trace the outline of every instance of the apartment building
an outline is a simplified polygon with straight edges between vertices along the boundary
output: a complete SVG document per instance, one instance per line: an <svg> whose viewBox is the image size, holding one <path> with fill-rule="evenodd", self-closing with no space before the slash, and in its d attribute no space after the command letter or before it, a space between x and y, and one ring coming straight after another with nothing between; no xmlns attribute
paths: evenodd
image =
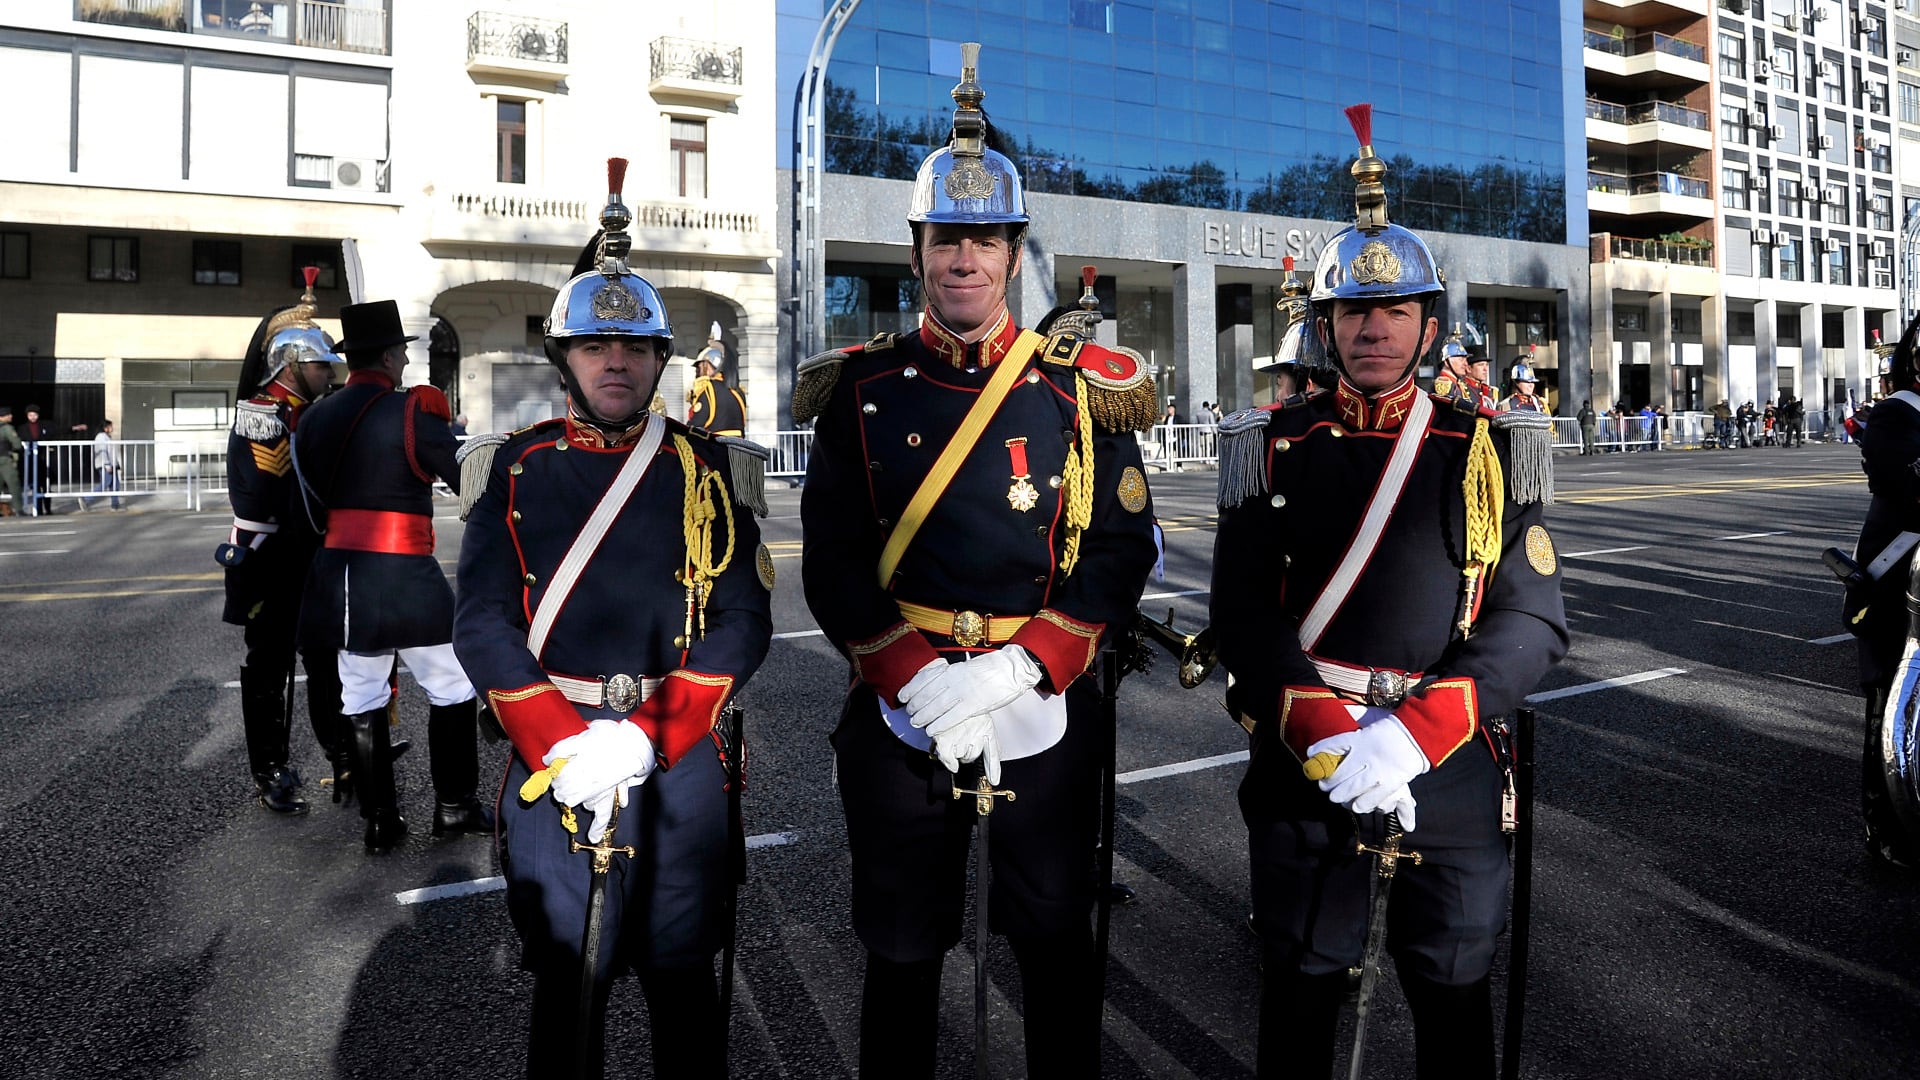
<svg viewBox="0 0 1920 1080"><path fill-rule="evenodd" d="M1677 411L1799 395L1821 425L1870 388L1872 332L1896 333L1894 174L1887 14L1882 4L1813 0L1664 0L1615 4L1592 0L1584 5L1595 406L1656 404Z"/></svg>
<svg viewBox="0 0 1920 1080"><path fill-rule="evenodd" d="M606 203L606 158L630 158L625 197L635 216L633 266L662 289L684 358L704 346L713 322L756 419L774 417L773 54L771 4L749 0L699 5L632 25L632 10L583 0L393 5L390 0L15 0L0 11L0 88L35 107L11 111L9 153L0 156L0 399L40 401L63 423L115 418L126 438L208 423L208 411L231 406L239 359L258 317L297 296L300 267L319 266L322 321L353 299L395 298L416 341L407 380L442 386L475 431L511 428L556 413L562 399L541 351L540 324ZM671 364L661 390L673 409L690 379L685 362Z"/></svg>

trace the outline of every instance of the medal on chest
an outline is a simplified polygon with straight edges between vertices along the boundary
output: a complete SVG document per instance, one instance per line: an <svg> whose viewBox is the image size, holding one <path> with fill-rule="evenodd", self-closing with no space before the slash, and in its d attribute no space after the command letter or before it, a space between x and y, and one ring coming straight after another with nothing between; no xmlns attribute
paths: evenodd
<svg viewBox="0 0 1920 1080"><path fill-rule="evenodd" d="M1022 437L1005 441L1010 455L1010 463L1013 482L1007 493L1008 502L1013 509L1020 512L1029 512L1038 502L1038 490L1031 484L1026 453L1027 438Z"/></svg>

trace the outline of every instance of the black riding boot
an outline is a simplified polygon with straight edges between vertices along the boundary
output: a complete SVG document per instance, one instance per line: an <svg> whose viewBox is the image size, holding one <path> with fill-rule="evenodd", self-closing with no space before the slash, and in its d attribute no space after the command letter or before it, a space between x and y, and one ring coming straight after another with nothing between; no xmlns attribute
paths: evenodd
<svg viewBox="0 0 1920 1080"><path fill-rule="evenodd" d="M1887 687L1870 687L1867 692L1864 713L1864 738L1862 768L1862 809L1866 832L1866 843L1870 857L1884 864L1908 870L1920 868L1911 840L1895 814L1887 787L1887 773L1882 750L1882 723L1888 692Z"/></svg>
<svg viewBox="0 0 1920 1080"><path fill-rule="evenodd" d="M341 712L342 689L338 673L336 654L330 651L313 650L301 652L302 663L307 676L307 697L310 725L317 741L332 767L331 799L333 803L349 805L353 802L352 766L352 731Z"/></svg>
<svg viewBox="0 0 1920 1080"><path fill-rule="evenodd" d="M435 836L453 833L493 833L494 817L477 799L478 767L476 741L476 700L470 699L453 705L431 707L429 723L430 768L436 793L436 806L432 829Z"/></svg>
<svg viewBox="0 0 1920 1080"><path fill-rule="evenodd" d="M366 823L365 844L369 853L384 853L400 842L407 832L407 826L398 809L390 742L390 727L386 711L381 709L350 715L345 718L352 734L353 780L360 804L360 813Z"/></svg>
<svg viewBox="0 0 1920 1080"><path fill-rule="evenodd" d="M725 1022L720 1012L717 989L711 963L688 968L659 969L641 974L652 1030L653 1076L659 1080L725 1080Z"/></svg>
<svg viewBox="0 0 1920 1080"><path fill-rule="evenodd" d="M289 753L289 722L287 714L287 673L254 666L244 666L241 670L241 702L250 769L261 803L277 814L305 814L310 806L300 795L300 778L287 764Z"/></svg>
<svg viewBox="0 0 1920 1080"><path fill-rule="evenodd" d="M928 1080L935 1074L938 1000L942 957L905 963L888 961L869 951L863 992L860 1031L860 1077L864 1080Z"/></svg>
<svg viewBox="0 0 1920 1080"><path fill-rule="evenodd" d="M1332 1074L1339 1011L1347 996L1350 983L1345 971L1313 976L1297 971L1297 956L1263 953L1263 975L1259 1019L1256 1076L1262 1080L1280 1080L1294 1077L1324 1080Z"/></svg>
<svg viewBox="0 0 1920 1080"><path fill-rule="evenodd" d="M1100 1069L1099 1021L1101 1004L1094 1000L1092 975L1093 941L1084 926L1077 931L1046 938L1009 938L1021 974L1026 1054L1029 1077L1098 1077Z"/></svg>
<svg viewBox="0 0 1920 1080"><path fill-rule="evenodd" d="M1445 985L1403 973L1401 983L1414 1022L1416 1050L1416 1076L1421 1080L1492 1080L1495 1074L1493 1019L1489 976L1461 987Z"/></svg>

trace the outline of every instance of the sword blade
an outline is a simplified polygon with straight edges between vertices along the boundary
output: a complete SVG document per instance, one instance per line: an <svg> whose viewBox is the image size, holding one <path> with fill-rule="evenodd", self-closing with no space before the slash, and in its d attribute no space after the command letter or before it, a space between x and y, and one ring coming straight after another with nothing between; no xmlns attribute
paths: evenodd
<svg viewBox="0 0 1920 1080"><path fill-rule="evenodd" d="M1402 831L1396 814L1388 814L1383 850L1375 854L1374 894L1364 948L1361 981L1356 1001L1355 1031L1349 1071L1349 1080L1362 1080L1365 1036L1386 933L1386 916L1393 878L1400 852Z"/></svg>
<svg viewBox="0 0 1920 1080"><path fill-rule="evenodd" d="M576 1016L576 1056L577 1074L583 1078L593 1077L598 1073L594 1044L599 957L602 941L607 873L597 871L592 873L583 940L580 998Z"/></svg>
<svg viewBox="0 0 1920 1080"><path fill-rule="evenodd" d="M1534 756L1533 746L1535 717L1532 709L1519 709L1516 714L1513 735L1515 780L1518 814L1512 858L1513 894L1506 1008L1501 1067L1501 1080L1518 1080L1524 1022L1524 1010L1530 930L1534 780L1533 770Z"/></svg>
<svg viewBox="0 0 1920 1080"><path fill-rule="evenodd" d="M975 1080L989 1080L988 1054L990 1043L987 1025L987 970L986 961L989 935L987 906L989 901L990 869L989 851L989 814L976 813L975 872L975 943L976 947L974 987L975 1033Z"/></svg>

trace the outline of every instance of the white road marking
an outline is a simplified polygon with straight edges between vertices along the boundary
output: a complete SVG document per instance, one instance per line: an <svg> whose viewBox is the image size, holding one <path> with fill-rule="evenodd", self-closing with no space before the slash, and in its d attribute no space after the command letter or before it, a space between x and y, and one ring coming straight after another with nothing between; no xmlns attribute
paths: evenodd
<svg viewBox="0 0 1920 1080"><path fill-rule="evenodd" d="M1685 669L1669 667L1546 691L1538 692L1527 697L1525 702L1536 703L1608 689L1638 684L1685 673Z"/></svg>
<svg viewBox="0 0 1920 1080"><path fill-rule="evenodd" d="M1199 595L1206 595L1210 593L1211 589L1192 589L1194 590L1175 591L1144 594L1139 598L1143 601L1150 600L1156 600Z"/></svg>
<svg viewBox="0 0 1920 1080"><path fill-rule="evenodd" d="M1851 640L1854 635L1843 633L1820 638L1806 640L1807 644L1818 646L1829 645Z"/></svg>
<svg viewBox="0 0 1920 1080"><path fill-rule="evenodd" d="M1192 760L1119 774L1115 778L1115 784L1127 784L1207 769L1248 760L1248 751L1239 752Z"/></svg>
<svg viewBox="0 0 1920 1080"><path fill-rule="evenodd" d="M1857 688L1851 689L1770 671L1769 676L1797 683L1803 685L1822 689L1850 696L1857 696L1860 692Z"/></svg>
<svg viewBox="0 0 1920 1080"><path fill-rule="evenodd" d="M466 881L402 891L394 894L395 901L402 905L411 905L446 899L503 891L506 886L505 877L491 876ZM746 837L745 846L748 851L788 845L799 841L798 832L784 831Z"/></svg>
<svg viewBox="0 0 1920 1080"><path fill-rule="evenodd" d="M0 551L0 556L39 555L58 555L70 553L70 549L51 549L46 550Z"/></svg>
<svg viewBox="0 0 1920 1080"><path fill-rule="evenodd" d="M1648 547L1648 545L1633 546L1594 550L1581 552L1570 552L1562 553L1562 558L1578 558L1642 550Z"/></svg>
<svg viewBox="0 0 1920 1080"><path fill-rule="evenodd" d="M1749 533L1713 538L1718 541L1731 541L1782 535L1787 535L1791 530L1778 530L1774 531Z"/></svg>
<svg viewBox="0 0 1920 1080"><path fill-rule="evenodd" d="M805 638L819 636L824 636L824 631L819 629L772 634L772 640L783 640Z"/></svg>
<svg viewBox="0 0 1920 1080"><path fill-rule="evenodd" d="M29 536L35 538L53 536L69 536L77 534L77 530L53 531L40 531L36 530L30 533L24 532L14 536L0 536L0 539L23 539Z"/></svg>
<svg viewBox="0 0 1920 1080"><path fill-rule="evenodd" d="M1711 620L1695 619L1697 624L1714 626L1749 633L1758 633L1793 641L1801 641L1796 635L1761 629L1757 627L1732 624Z"/></svg>

